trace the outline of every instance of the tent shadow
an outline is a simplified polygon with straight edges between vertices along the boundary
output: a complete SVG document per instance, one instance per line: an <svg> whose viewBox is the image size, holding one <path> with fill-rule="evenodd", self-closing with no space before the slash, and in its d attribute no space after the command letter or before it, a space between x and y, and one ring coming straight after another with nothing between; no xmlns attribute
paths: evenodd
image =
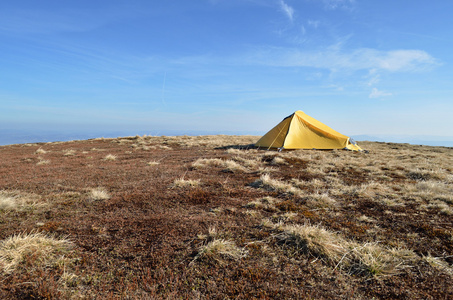
<svg viewBox="0 0 453 300"><path fill-rule="evenodd" d="M259 148L254 145L256 144L247 144L245 145L230 145L218 147L214 148L217 149L221 149L223 150L231 149L246 150L255 149Z"/></svg>

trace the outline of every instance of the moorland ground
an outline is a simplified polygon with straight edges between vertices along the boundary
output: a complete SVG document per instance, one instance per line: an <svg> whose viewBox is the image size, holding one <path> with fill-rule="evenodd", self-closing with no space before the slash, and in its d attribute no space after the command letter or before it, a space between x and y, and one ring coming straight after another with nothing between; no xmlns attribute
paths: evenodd
<svg viewBox="0 0 453 300"><path fill-rule="evenodd" d="M5 299L314 299L453 299L453 148L364 142L359 144L370 152L300 150L279 152L255 149L251 146L259 137L235 136L165 137L137 136L125 138L1 146L0 151L0 298Z"/></svg>

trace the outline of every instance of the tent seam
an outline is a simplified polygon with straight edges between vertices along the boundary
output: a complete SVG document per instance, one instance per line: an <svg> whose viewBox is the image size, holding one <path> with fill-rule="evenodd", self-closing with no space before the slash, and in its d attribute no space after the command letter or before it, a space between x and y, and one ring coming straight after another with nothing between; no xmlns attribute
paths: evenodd
<svg viewBox="0 0 453 300"><path fill-rule="evenodd" d="M287 131L287 132L283 141L281 149L282 147L283 149L286 141L286 139L287 138L289 131L290 133L290 129L295 116L295 113L294 113L290 116L291 118Z"/></svg>
<svg viewBox="0 0 453 300"><path fill-rule="evenodd" d="M287 134L289 131L289 129L291 125L292 119L295 113L294 113L289 116L283 119L282 122L287 119L290 118L291 118L290 124L289 124L287 132L283 141L282 147L284 147L285 142L286 140ZM278 137L282 131L284 127L284 125L282 128L276 136L275 138L270 145L267 150L271 150L270 149L275 141Z"/></svg>

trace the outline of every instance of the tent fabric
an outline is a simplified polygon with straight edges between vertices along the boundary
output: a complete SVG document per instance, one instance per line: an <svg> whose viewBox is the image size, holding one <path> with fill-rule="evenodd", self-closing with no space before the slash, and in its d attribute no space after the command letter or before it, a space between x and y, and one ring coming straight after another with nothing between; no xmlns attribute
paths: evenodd
<svg viewBox="0 0 453 300"><path fill-rule="evenodd" d="M261 138L257 142L254 146L267 148L294 149L347 149L357 151L363 150L348 137L336 131L324 124L301 111L297 111L284 119Z"/></svg>

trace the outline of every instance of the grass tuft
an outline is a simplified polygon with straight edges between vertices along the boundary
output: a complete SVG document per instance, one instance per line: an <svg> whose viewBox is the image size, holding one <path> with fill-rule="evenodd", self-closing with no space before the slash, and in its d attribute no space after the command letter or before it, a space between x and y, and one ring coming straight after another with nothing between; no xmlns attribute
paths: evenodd
<svg viewBox="0 0 453 300"><path fill-rule="evenodd" d="M46 160L42 158L39 158L39 161L35 164L38 165L45 165L50 164L50 160Z"/></svg>
<svg viewBox="0 0 453 300"><path fill-rule="evenodd" d="M311 253L317 257L320 257L332 263L337 263L348 250L348 243L338 235L319 226L314 226L306 224L304 225L287 225L277 224L276 228L282 231L276 236L280 241L287 245L291 245L292 247L302 251Z"/></svg>
<svg viewBox="0 0 453 300"><path fill-rule="evenodd" d="M281 201L277 199L269 196L261 198L250 202L245 205L246 208L250 208L261 209L268 211L276 211L277 209L275 205Z"/></svg>
<svg viewBox="0 0 453 300"><path fill-rule="evenodd" d="M111 196L109 194L106 189L100 187L98 188L93 188L89 193L89 199L95 201L102 200L106 200L110 199Z"/></svg>
<svg viewBox="0 0 453 300"><path fill-rule="evenodd" d="M268 190L274 190L280 193L284 193L289 194L301 196L304 193L299 189L293 186L292 184L281 181L280 180L272 179L269 174L264 174L260 177L261 178L253 183L252 182L252 186L259 187L261 187Z"/></svg>
<svg viewBox="0 0 453 300"><path fill-rule="evenodd" d="M110 161L114 161L118 158L117 157L116 155L109 154L107 155L103 158L103 160Z"/></svg>
<svg viewBox="0 0 453 300"><path fill-rule="evenodd" d="M401 269L408 267L404 263L417 257L415 253L409 250L396 248L387 249L376 243L364 243L366 244L355 246L349 254L350 258L350 273L355 274L362 274L374 276L389 276L398 274Z"/></svg>
<svg viewBox="0 0 453 300"><path fill-rule="evenodd" d="M356 242L345 239L338 234L325 229L319 226L315 226L306 224L302 225L285 225L282 223L278 223L273 226L281 232L275 236L283 245L300 251L309 253L314 256L323 260L328 264L340 269L346 269L351 274L363 274L366 276L374 276L395 275L402 269L407 267L406 262L416 259L416 254L412 251L405 249L396 248L388 249L377 243L370 243L360 244Z"/></svg>
<svg viewBox="0 0 453 300"><path fill-rule="evenodd" d="M74 156L76 152L75 150L71 149L66 149L68 150L63 150L64 156Z"/></svg>
<svg viewBox="0 0 453 300"><path fill-rule="evenodd" d="M209 166L223 166L223 161L220 159L209 159L201 158L192 163L192 167L195 169L200 169L205 168Z"/></svg>
<svg viewBox="0 0 453 300"><path fill-rule="evenodd" d="M26 270L30 268L55 266L56 263L63 258L66 253L72 248L72 243L66 239L59 239L40 233L25 233L12 236L0 242L0 271L6 274L10 274L18 269L22 268Z"/></svg>
<svg viewBox="0 0 453 300"><path fill-rule="evenodd" d="M246 172L248 171L246 167L243 166L237 162L233 160L226 160L223 162L223 166L225 169L225 171L236 172Z"/></svg>
<svg viewBox="0 0 453 300"><path fill-rule="evenodd" d="M247 172L248 171L246 167L245 167L239 163L233 160L222 160L217 158L209 159L205 159L201 158L192 163L192 167L195 169L200 169L210 167L221 167L225 168L225 171L235 172L236 171L243 172Z"/></svg>
<svg viewBox="0 0 453 300"><path fill-rule="evenodd" d="M288 164L286 160L280 157L276 156L275 156L270 163L270 164L275 165L284 165Z"/></svg>
<svg viewBox="0 0 453 300"><path fill-rule="evenodd" d="M210 260L219 261L223 258L238 260L247 255L247 251L241 248L236 246L236 245L233 241L222 239L214 239L205 245L201 246L198 253L194 259L194 261L202 259L206 259Z"/></svg>
<svg viewBox="0 0 453 300"><path fill-rule="evenodd" d="M40 197L36 195L30 194L25 193L17 191L0 191L0 211L21 211L35 208L39 206L43 205L43 203L37 203Z"/></svg>
<svg viewBox="0 0 453 300"><path fill-rule="evenodd" d="M47 151L41 148L39 148L34 152L37 154L43 154L47 153Z"/></svg>
<svg viewBox="0 0 453 300"><path fill-rule="evenodd" d="M450 266L445 260L440 257L433 257L433 256L429 254L430 255L424 256L421 258L433 267L451 276L453 276L453 266Z"/></svg>
<svg viewBox="0 0 453 300"><path fill-rule="evenodd" d="M310 207L328 207L335 206L336 204L336 200L331 197L330 197L328 193L314 193L307 197L307 205Z"/></svg>
<svg viewBox="0 0 453 300"><path fill-rule="evenodd" d="M16 200L12 197L0 194L0 211L3 210L14 210L18 205Z"/></svg>
<svg viewBox="0 0 453 300"><path fill-rule="evenodd" d="M187 187L196 187L200 185L200 183L201 183L199 179L197 180L187 180L182 177L174 180L172 187L176 188Z"/></svg>

